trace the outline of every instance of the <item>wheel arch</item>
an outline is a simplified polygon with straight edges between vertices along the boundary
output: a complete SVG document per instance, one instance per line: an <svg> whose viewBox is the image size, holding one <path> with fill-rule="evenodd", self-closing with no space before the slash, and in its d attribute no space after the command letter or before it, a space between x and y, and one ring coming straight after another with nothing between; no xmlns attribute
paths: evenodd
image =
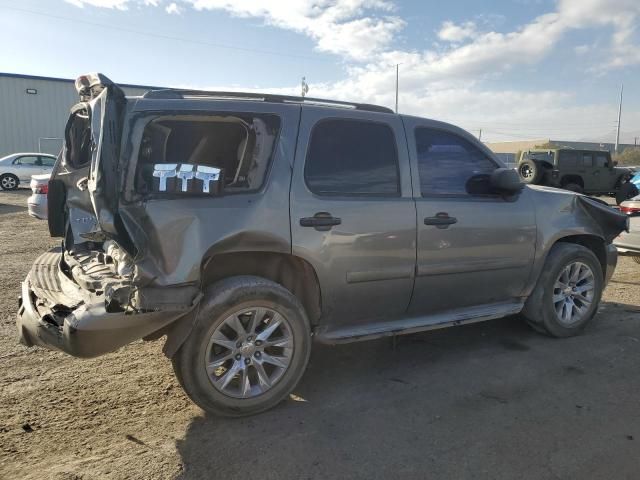
<svg viewBox="0 0 640 480"><path fill-rule="evenodd" d="M580 245L588 249L594 253L601 265L603 277L606 276L607 264L606 245L604 239L596 235L584 234L577 235L569 235L556 240L551 247L552 247L559 243L570 243ZM550 248L549 251L545 257L545 261L551 250Z"/></svg>
<svg viewBox="0 0 640 480"><path fill-rule="evenodd" d="M268 279L281 285L292 293L299 299L306 311L312 325L316 324L321 315L322 307L320 284L315 270L309 262L295 255L278 252L246 251L236 251L224 253L218 253L205 258L202 263L201 278L201 289L225 278L241 275L252 275Z"/></svg>
<svg viewBox="0 0 640 480"><path fill-rule="evenodd" d="M201 289L225 278L243 275L257 276L268 279L283 286L299 299L307 314L312 328L318 324L322 311L322 300L319 280L314 268L305 260L294 255L280 252L264 251L235 251L231 252L219 252L204 258L201 265L201 273L200 277ZM167 339L164 346L163 351L166 356L172 359L191 332L195 324L198 310L197 306L191 312L175 322L168 328L156 335L167 334Z"/></svg>
<svg viewBox="0 0 640 480"><path fill-rule="evenodd" d="M582 188L584 188L584 181L580 175L570 174L568 174L561 177L560 184L562 187L566 186L567 184L574 183L578 185Z"/></svg>

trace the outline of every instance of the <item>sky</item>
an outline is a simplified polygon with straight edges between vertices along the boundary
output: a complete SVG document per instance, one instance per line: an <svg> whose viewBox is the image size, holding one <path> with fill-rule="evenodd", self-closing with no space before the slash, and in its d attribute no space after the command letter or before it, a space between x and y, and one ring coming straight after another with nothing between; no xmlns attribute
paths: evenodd
<svg viewBox="0 0 640 480"><path fill-rule="evenodd" d="M444 1L355 0L0 0L0 72L72 78L84 73L100 71L117 83L225 90L263 91L299 95L302 76L309 85L309 96L395 106L396 63L399 70L399 112L456 123L486 141L515 141L536 138L614 142L620 89L624 82L621 142L640 142L640 0L456 0Z"/></svg>

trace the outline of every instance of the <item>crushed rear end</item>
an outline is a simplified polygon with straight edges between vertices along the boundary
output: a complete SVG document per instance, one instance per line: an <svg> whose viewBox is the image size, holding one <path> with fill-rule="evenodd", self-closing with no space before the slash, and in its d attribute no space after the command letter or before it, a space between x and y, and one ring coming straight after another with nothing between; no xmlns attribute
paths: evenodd
<svg viewBox="0 0 640 480"><path fill-rule="evenodd" d="M198 290L194 285L169 287L161 290L144 284L138 276L134 258L138 253L119 216L119 187L118 164L125 111L127 100L119 87L101 74L92 74L78 78L76 85L81 101L72 108L65 132L65 144L51 175L48 187L48 220L50 235L63 238L61 248L43 254L34 263L22 286L17 322L21 342L28 346L37 345L60 350L78 357L97 356L158 331L193 308L198 299Z"/></svg>

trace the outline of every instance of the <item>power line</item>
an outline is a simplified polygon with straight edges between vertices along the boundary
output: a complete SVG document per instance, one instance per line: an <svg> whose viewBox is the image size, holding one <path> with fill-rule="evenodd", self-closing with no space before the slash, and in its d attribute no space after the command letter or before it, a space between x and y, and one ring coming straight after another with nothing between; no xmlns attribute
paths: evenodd
<svg viewBox="0 0 640 480"><path fill-rule="evenodd" d="M209 46L219 48L252 53L256 53L277 56L308 60L318 62L337 63L333 60L298 54L286 53L277 51L244 47L228 44L191 39L183 37L162 34L158 33L143 31L115 25L111 25L80 19L31 10L22 8L0 5L0 8L36 15L77 23L81 23L101 28L126 32L139 35L169 40Z"/></svg>

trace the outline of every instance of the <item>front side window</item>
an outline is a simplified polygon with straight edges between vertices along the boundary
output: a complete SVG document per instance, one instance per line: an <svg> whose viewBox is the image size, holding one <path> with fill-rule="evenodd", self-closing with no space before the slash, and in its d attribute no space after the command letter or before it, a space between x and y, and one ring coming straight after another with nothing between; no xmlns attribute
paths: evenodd
<svg viewBox="0 0 640 480"><path fill-rule="evenodd" d="M590 154L585 153L584 155L583 153L583 166L586 167L593 167L593 156Z"/></svg>
<svg viewBox="0 0 640 480"><path fill-rule="evenodd" d="M598 155L596 158L596 166L599 167L607 167L608 165L608 159L606 155Z"/></svg>
<svg viewBox="0 0 640 480"><path fill-rule="evenodd" d="M388 125L367 121L336 119L328 119L320 122L313 128L307 154L304 174L307 185L312 192L321 195L349 195L396 196L400 194L399 180L398 157L394 133Z"/></svg>
<svg viewBox="0 0 640 480"><path fill-rule="evenodd" d="M420 127L415 130L415 136L421 192L423 196L434 195L456 195L485 194L489 193L489 175L499 166L484 153L469 141L455 134L442 130Z"/></svg>
<svg viewBox="0 0 640 480"><path fill-rule="evenodd" d="M280 119L276 115L235 113L214 115L181 115L160 117L148 123L143 132L136 171L136 190L140 193L210 193L206 172L220 171L221 188L227 193L244 193L258 190L263 184L273 153L280 126ZM158 172L171 169L171 177L159 183ZM200 170L205 173L205 178L199 175Z"/></svg>

